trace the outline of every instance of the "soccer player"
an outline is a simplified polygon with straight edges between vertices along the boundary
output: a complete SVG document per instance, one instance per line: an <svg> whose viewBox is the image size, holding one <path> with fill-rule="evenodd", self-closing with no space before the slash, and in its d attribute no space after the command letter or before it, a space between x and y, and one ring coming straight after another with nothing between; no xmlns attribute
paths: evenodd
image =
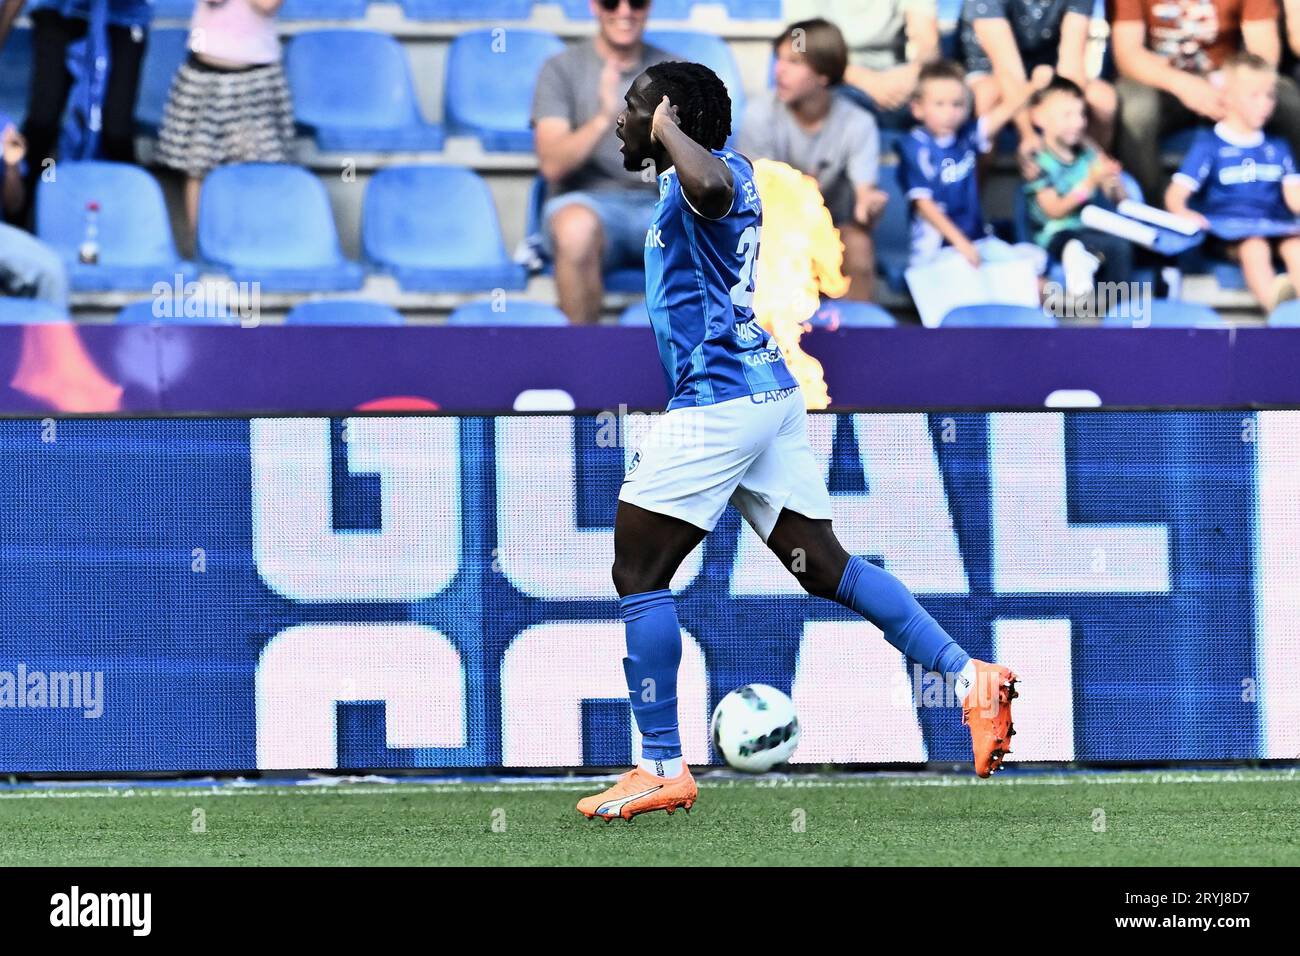
<svg viewBox="0 0 1300 956"><path fill-rule="evenodd" d="M642 736L641 762L607 790L579 801L578 810L587 817L630 818L645 811L689 809L698 796L695 781L682 759L677 713L677 677L683 643L669 583L682 561L700 544L730 501L810 594L839 602L874 622L896 648L929 670L953 676L971 733L976 771L983 778L998 769L1009 748L1015 675L1007 668L970 659L893 575L844 550L832 530L831 500L807 438L804 401L777 347L755 320L752 305L762 209L749 161L725 147L732 113L727 89L714 73L699 64L670 62L652 65L633 82L615 128L630 170L655 166L660 195L645 243L647 304L672 398L629 464L616 513L613 576L625 625L627 656L624 661L633 715Z"/></svg>

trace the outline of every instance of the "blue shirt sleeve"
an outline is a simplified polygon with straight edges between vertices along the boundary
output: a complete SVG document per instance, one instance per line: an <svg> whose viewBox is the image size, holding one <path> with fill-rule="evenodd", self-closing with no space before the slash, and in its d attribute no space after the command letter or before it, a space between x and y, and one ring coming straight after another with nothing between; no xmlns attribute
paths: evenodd
<svg viewBox="0 0 1300 956"><path fill-rule="evenodd" d="M899 142L899 165L898 174L901 190L908 199L921 197L927 198L933 195L933 177L929 173L923 154L927 148L914 136L909 134Z"/></svg>
<svg viewBox="0 0 1300 956"><path fill-rule="evenodd" d="M1197 193L1204 185L1212 173L1215 161L1214 137L1203 130L1198 132L1179 169L1174 175L1174 179Z"/></svg>

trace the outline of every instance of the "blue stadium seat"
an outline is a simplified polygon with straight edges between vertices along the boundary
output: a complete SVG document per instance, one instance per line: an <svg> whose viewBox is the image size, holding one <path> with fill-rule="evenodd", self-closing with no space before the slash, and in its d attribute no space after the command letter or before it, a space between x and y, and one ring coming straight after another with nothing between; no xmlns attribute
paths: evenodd
<svg viewBox="0 0 1300 956"><path fill-rule="evenodd" d="M365 257L380 268L393 274L403 289L414 291L479 291L499 288L523 290L527 278L524 268L510 259L505 250L494 202L486 183L475 172L457 166L392 166L376 173L366 191L362 221L362 245Z"/></svg>
<svg viewBox="0 0 1300 956"><path fill-rule="evenodd" d="M522 29L466 31L457 36L450 46L447 55L444 114L449 132L476 136L486 151L532 151L533 141L530 119L533 93L537 77L545 61L565 48L563 42L551 33Z"/></svg>
<svg viewBox="0 0 1300 956"><path fill-rule="evenodd" d="M369 0L285 0L277 13L280 20L362 20L366 17Z"/></svg>
<svg viewBox="0 0 1300 956"><path fill-rule="evenodd" d="M725 4L729 17L734 19L751 20L766 19L778 21L782 19L781 0L725 0Z"/></svg>
<svg viewBox="0 0 1300 956"><path fill-rule="evenodd" d="M191 300L183 300L177 305L165 298L157 300L151 298L130 303L119 311L116 318L117 324L142 325L236 325L240 322L239 316L202 297L196 297Z"/></svg>
<svg viewBox="0 0 1300 956"><path fill-rule="evenodd" d="M137 166L97 161L83 162L64 161L58 164L58 175L51 181L40 181L37 191L36 235L56 249L67 265L72 289L84 291L151 289L157 282L172 283L177 275L189 282L198 274L194 264L181 259L172 236L171 225L161 188L149 173ZM99 262L93 266L78 262L78 252L85 233L87 204L93 201L99 204L97 220Z"/></svg>
<svg viewBox="0 0 1300 956"><path fill-rule="evenodd" d="M937 7L938 18L940 23L956 22L960 17L963 5L963 0L938 0Z"/></svg>
<svg viewBox="0 0 1300 956"><path fill-rule="evenodd" d="M1158 327L1163 328L1228 328L1227 323L1214 309L1202 304L1170 299L1151 299L1149 306L1140 316L1119 314L1114 308L1103 319L1103 326L1109 328Z"/></svg>
<svg viewBox="0 0 1300 956"><path fill-rule="evenodd" d="M651 12L655 21L674 20L688 20L695 0L654 0ZM567 19L592 19L589 0L560 0L560 5ZM710 0L701 0L701 2L710 2Z"/></svg>
<svg viewBox="0 0 1300 956"><path fill-rule="evenodd" d="M0 325L19 325L55 323L72 321L67 313L45 302L29 298L0 296Z"/></svg>
<svg viewBox="0 0 1300 956"><path fill-rule="evenodd" d="M287 46L286 73L292 91L296 118L301 125L311 130L320 149L328 151L358 150L375 151L434 151L442 149L443 133L441 126L426 121L420 113L405 50L391 34L360 30L323 30L298 33Z"/></svg>
<svg viewBox="0 0 1300 956"><path fill-rule="evenodd" d="M702 64L710 68L725 84L731 97L732 109L732 136L736 134L744 115L745 107L745 96L743 82L734 56L729 45L718 36L704 32L684 30L646 30L645 41L683 59ZM657 4L654 11L658 15Z"/></svg>
<svg viewBox="0 0 1300 956"><path fill-rule="evenodd" d="M423 20L481 20L528 19L532 12L533 0L476 0L471 4L461 0L400 0L404 14L408 19Z"/></svg>
<svg viewBox="0 0 1300 956"><path fill-rule="evenodd" d="M941 328L1003 328L1007 327L1030 328L1054 328L1057 324L1055 318L1042 309L1023 306L996 304L981 304L955 308L942 319Z"/></svg>
<svg viewBox="0 0 1300 956"><path fill-rule="evenodd" d="M565 326L569 324L566 316L551 304L522 299L511 299L506 301L501 311L495 311L491 300L479 301L460 306L451 313L447 324L457 326Z"/></svg>
<svg viewBox="0 0 1300 956"><path fill-rule="evenodd" d="M153 16L155 20L166 19L180 19L188 21L191 17L197 0L151 0L151 5L153 9Z"/></svg>
<svg viewBox="0 0 1300 956"><path fill-rule="evenodd" d="M28 28L14 28L0 50L0 94L0 113L8 116L15 123L21 126L27 109L33 56L31 38L32 31Z"/></svg>
<svg viewBox="0 0 1300 956"><path fill-rule="evenodd" d="M323 183L309 172L296 166L276 164L237 164L218 168L205 178L200 201L198 244L201 258L226 270L235 281L261 282L266 289L277 291L339 291L359 289L365 276L359 265L342 257L331 208Z"/></svg>
<svg viewBox="0 0 1300 956"><path fill-rule="evenodd" d="M813 328L835 329L840 328L891 328L897 325L895 318L883 308L872 303L857 301L826 299L810 319Z"/></svg>
<svg viewBox="0 0 1300 956"><path fill-rule="evenodd" d="M618 322L620 326L643 327L651 327L650 319L644 299L640 299L628 306L621 314Z"/></svg>
<svg viewBox="0 0 1300 956"><path fill-rule="evenodd" d="M299 302L286 315L285 322L289 325L374 326L401 326L405 323L402 314L395 309L382 303L358 299L318 299Z"/></svg>
<svg viewBox="0 0 1300 956"><path fill-rule="evenodd" d="M155 135L160 124L174 75L188 55L188 30L184 28L156 28L149 32L142 64L139 90L136 102L135 117L137 127L146 134Z"/></svg>
<svg viewBox="0 0 1300 956"><path fill-rule="evenodd" d="M879 223L874 231L878 270L892 290L898 292L906 291L904 273L908 265L910 253L910 232L908 203L898 178L898 166L881 166L878 185L889 197Z"/></svg>
<svg viewBox="0 0 1300 956"><path fill-rule="evenodd" d="M1268 317L1267 323L1270 327L1285 328L1300 328L1300 300L1290 300L1280 304Z"/></svg>

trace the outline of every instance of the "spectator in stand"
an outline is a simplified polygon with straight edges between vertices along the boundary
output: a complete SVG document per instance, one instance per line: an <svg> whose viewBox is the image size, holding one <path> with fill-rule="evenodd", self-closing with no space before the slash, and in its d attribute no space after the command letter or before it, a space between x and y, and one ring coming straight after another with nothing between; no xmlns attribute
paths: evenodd
<svg viewBox="0 0 1300 956"><path fill-rule="evenodd" d="M202 180L212 169L225 164L241 162L286 162L291 158L294 127L292 103L281 61L281 48L274 20L283 0L197 0L192 18L188 59L176 70L159 130L157 163L186 174L185 207L191 231L196 229Z"/></svg>
<svg viewBox="0 0 1300 956"><path fill-rule="evenodd" d="M839 91L874 114L879 125L891 129L907 128L913 123L910 101L915 92L921 66L940 57L940 47L936 0L784 0L783 14L787 21L800 21L823 17L842 28L849 50L849 64Z"/></svg>
<svg viewBox="0 0 1300 956"><path fill-rule="evenodd" d="M911 232L910 265L932 262L945 247L952 247L975 268L982 264L985 248L993 248L998 241L992 238L981 207L976 171L977 157L989 151L998 132L1026 103L1035 90L1045 88L1052 78L1051 67L1038 66L1016 100L1003 101L982 117L970 117L970 96L963 67L953 61L941 60L924 66L912 106L918 124L899 143L899 180L909 204Z"/></svg>
<svg viewBox="0 0 1300 956"><path fill-rule="evenodd" d="M1276 104L1277 73L1272 63L1252 54L1236 53L1223 65L1225 116L1212 128L1201 128L1166 193L1166 208L1209 232L1212 245L1240 263L1247 285L1267 314L1282 301L1295 297L1300 280L1300 237L1297 233L1297 217L1300 213L1300 177L1291 148L1283 137L1265 135L1264 128ZM1275 254L1285 264L1285 273L1277 275L1273 265ZM1196 209L1189 205L1194 196L1200 201Z"/></svg>
<svg viewBox="0 0 1300 956"><path fill-rule="evenodd" d="M153 16L150 0L32 0L28 7L32 23L33 63L29 102L23 132L29 156L25 193L30 206L41 172L58 151L62 119L75 81L68 64L70 46L87 38L98 9L106 16L107 74L100 111L100 128L98 132L98 156L107 160L134 164L135 106L148 26ZM0 47L5 43L12 22L23 5L23 0L6 0L0 15ZM29 219L28 209L19 214L22 221Z"/></svg>
<svg viewBox="0 0 1300 956"><path fill-rule="evenodd" d="M1066 292L1072 296L1084 296L1096 282L1128 282L1131 278L1135 248L1127 239L1083 225L1082 211L1088 204L1113 205L1125 198L1120 166L1086 138L1088 120L1084 90L1071 79L1058 75L1029 101L1035 127L1041 131L1042 148L1033 160L1040 173L1025 185L1034 242L1046 250L1051 258L1063 264Z"/></svg>
<svg viewBox="0 0 1300 956"><path fill-rule="evenodd" d="M25 231L0 220L0 294L8 296L32 296L64 310L68 303L68 282L65 268L57 252ZM26 153L26 142L10 119L0 113L0 210L4 219L15 220L24 212L26 201L23 168Z"/></svg>
<svg viewBox="0 0 1300 956"><path fill-rule="evenodd" d="M590 0L598 31L592 39L578 43L544 63L535 89L532 118L540 174L547 180L549 197L542 211L543 250L553 259L559 307L576 325L598 321L603 293L603 271L621 267L641 267L645 240L659 192L653 165L637 172L626 171L614 125L632 81L651 64L674 59L669 54L642 41L650 6L649 0Z"/></svg>
<svg viewBox="0 0 1300 956"><path fill-rule="evenodd" d="M1166 180L1159 145L1168 134L1195 125L1218 122L1227 115L1220 71L1230 54L1251 52L1275 67L1279 63L1281 50L1277 0L1113 0L1112 49L1121 78L1118 85L1120 106L1116 145L1117 158L1137 178L1147 198L1162 196ZM1290 77L1280 77L1277 86L1277 108L1270 128L1287 140L1294 154L1300 146L1300 89Z"/></svg>
<svg viewBox="0 0 1300 956"><path fill-rule="evenodd" d="M962 46L977 115L983 115L1004 99L1018 97L1031 71L1040 64L1052 67L1056 75L1070 80L1085 92L1090 137L1105 149L1111 144L1117 107L1116 91L1110 83L1087 76L1086 57L1094 0L964 0L961 28ZM1032 175L1032 158L1043 149L1042 138L1033 127L1028 110L1022 110L1014 119L1020 138L1018 153L1023 169Z"/></svg>
<svg viewBox="0 0 1300 956"><path fill-rule="evenodd" d="M849 54L843 35L836 26L821 18L790 24L774 42L776 56L774 89L750 102L739 136L739 150L751 159L765 158L783 162L815 178L844 246L843 272L850 280L848 299L870 301L874 287L875 261L870 229L884 207L887 195L877 187L879 160L879 134L872 114L833 92L842 79ZM801 51L794 47L797 38Z"/></svg>

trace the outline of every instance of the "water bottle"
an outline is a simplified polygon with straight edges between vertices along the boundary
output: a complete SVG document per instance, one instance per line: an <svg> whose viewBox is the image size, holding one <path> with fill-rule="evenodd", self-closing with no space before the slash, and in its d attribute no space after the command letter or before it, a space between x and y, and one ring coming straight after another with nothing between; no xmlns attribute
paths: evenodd
<svg viewBox="0 0 1300 956"><path fill-rule="evenodd" d="M79 261L84 264L91 265L97 264L99 258L98 225L99 203L92 200L86 204L84 237L79 249Z"/></svg>

